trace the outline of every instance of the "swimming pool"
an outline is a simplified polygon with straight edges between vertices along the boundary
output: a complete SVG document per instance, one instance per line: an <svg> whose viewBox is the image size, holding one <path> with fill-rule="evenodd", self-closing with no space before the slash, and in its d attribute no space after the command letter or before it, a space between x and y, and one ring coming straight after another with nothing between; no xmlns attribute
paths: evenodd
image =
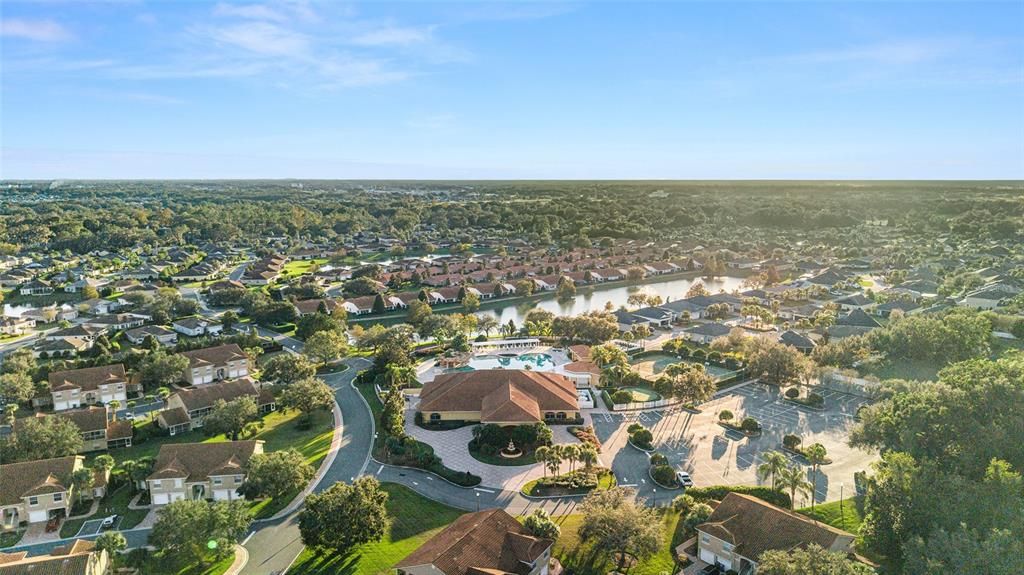
<svg viewBox="0 0 1024 575"><path fill-rule="evenodd" d="M457 369L462 370L503 369L528 369L540 371L547 371L555 367L555 362L551 355L544 353L526 353L513 357L508 357L496 355L483 355L474 357L469 360L468 365Z"/></svg>

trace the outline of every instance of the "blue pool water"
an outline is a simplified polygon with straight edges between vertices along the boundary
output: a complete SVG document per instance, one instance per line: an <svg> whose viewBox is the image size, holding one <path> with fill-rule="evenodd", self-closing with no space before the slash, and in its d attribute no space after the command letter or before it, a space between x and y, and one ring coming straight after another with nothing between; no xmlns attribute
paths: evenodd
<svg viewBox="0 0 1024 575"><path fill-rule="evenodd" d="M527 353L514 357L505 357L497 355L489 355L479 356L469 359L468 366L458 369L463 370L470 369L474 370L489 369L529 369L541 371L549 370L555 366L555 362L550 355L543 353Z"/></svg>

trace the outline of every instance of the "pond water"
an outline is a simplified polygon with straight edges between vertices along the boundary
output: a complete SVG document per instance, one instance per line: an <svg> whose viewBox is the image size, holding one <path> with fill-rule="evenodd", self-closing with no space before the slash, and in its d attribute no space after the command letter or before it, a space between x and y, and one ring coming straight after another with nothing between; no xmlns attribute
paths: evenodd
<svg viewBox="0 0 1024 575"><path fill-rule="evenodd" d="M625 305L630 295L640 292L661 296L663 300L672 301L682 299L695 281L702 281L710 293L718 293L721 289L729 293L739 288L744 279L731 277L721 277L714 280L698 279L675 279L636 286L621 286L606 288L598 286L588 286L579 288L575 299L564 301L553 298L536 301L513 303L487 311L496 315L501 323L506 324L512 319L517 327L522 325L528 312L535 308L549 311L558 316L575 316L589 311L605 309L606 303L611 302L613 310Z"/></svg>

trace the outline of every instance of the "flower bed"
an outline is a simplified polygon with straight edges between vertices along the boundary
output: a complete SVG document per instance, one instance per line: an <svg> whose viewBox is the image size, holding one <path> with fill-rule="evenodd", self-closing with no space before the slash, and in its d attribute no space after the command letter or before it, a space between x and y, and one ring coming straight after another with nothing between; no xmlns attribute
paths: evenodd
<svg viewBox="0 0 1024 575"><path fill-rule="evenodd" d="M592 426L579 427L577 426L572 426L567 428L570 433L582 442L591 445L600 453L602 445Z"/></svg>

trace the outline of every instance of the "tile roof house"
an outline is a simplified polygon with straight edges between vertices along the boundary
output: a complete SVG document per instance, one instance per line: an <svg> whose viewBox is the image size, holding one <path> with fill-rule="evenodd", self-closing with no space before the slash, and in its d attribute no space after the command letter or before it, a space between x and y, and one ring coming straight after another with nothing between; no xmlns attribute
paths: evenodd
<svg viewBox="0 0 1024 575"><path fill-rule="evenodd" d="M48 379L54 410L59 411L76 408L86 405L107 404L116 399L123 403L127 401L126 387L128 383L123 363L110 365L49 373Z"/></svg>
<svg viewBox="0 0 1024 575"><path fill-rule="evenodd" d="M223 328L222 324L217 321L202 317L189 317L173 321L171 326L174 331L187 336L194 337L205 335L214 335L220 333Z"/></svg>
<svg viewBox="0 0 1024 575"><path fill-rule="evenodd" d="M168 397L166 409L160 411L157 417L158 426L169 431L170 436L202 427L204 417L211 412L217 400L231 401L244 396L254 397L261 412L271 411L277 408L272 393L258 385L251 379L247 377L180 390Z"/></svg>
<svg viewBox="0 0 1024 575"><path fill-rule="evenodd" d="M552 420L579 419L579 407L574 383L562 374L522 370L492 369L441 374L422 388L418 408L426 420L433 421L457 420L510 425Z"/></svg>
<svg viewBox="0 0 1024 575"><path fill-rule="evenodd" d="M128 447L132 446L133 426L130 421L109 421L107 407L101 407L93 406L88 408L64 411L49 415L41 413L36 413L36 418L55 417L63 418L73 423L79 428L83 441L83 446L79 453L122 447ZM16 420L14 429L16 435L18 425Z"/></svg>
<svg viewBox="0 0 1024 575"><path fill-rule="evenodd" d="M198 499L231 500L245 498L236 491L243 484L250 458L256 454L263 453L263 440L241 440L231 442L166 444L161 446L151 473L146 480L153 505L161 505L184 499Z"/></svg>
<svg viewBox="0 0 1024 575"><path fill-rule="evenodd" d="M683 331L682 334L684 338L690 341L703 344L709 344L716 338L728 335L732 328L724 324L712 322L698 325Z"/></svg>
<svg viewBox="0 0 1024 575"><path fill-rule="evenodd" d="M157 340L161 345L174 345L177 341L177 333L162 326L153 325L149 325L127 330L124 336L132 343L137 345L144 343L147 337L151 336Z"/></svg>
<svg viewBox="0 0 1024 575"><path fill-rule="evenodd" d="M76 540L70 544L57 547L51 550L49 554L28 556L27 552L4 553L0 551L0 575L105 575L110 570L110 558L106 550L97 550L94 541Z"/></svg>
<svg viewBox="0 0 1024 575"><path fill-rule="evenodd" d="M76 470L83 467L84 456L67 456L65 457L0 465L0 518L4 527L16 526L23 522L34 523L45 522L53 515L67 515L71 505L71 496L72 487L63 483Z"/></svg>
<svg viewBox="0 0 1024 575"><path fill-rule="evenodd" d="M250 371L249 358L237 344L232 343L218 346L183 352L179 354L189 359L189 367L184 371L183 380L192 385L206 384L216 381L238 378L247 376Z"/></svg>
<svg viewBox="0 0 1024 575"><path fill-rule="evenodd" d="M395 567L399 575L548 575L553 541L534 537L513 517L500 508L464 514L398 563Z"/></svg>
<svg viewBox="0 0 1024 575"><path fill-rule="evenodd" d="M758 562L764 552L772 550L790 550L816 544L827 550L853 553L854 535L748 495L729 492L705 523L696 526L697 534L698 557L704 562L742 573L755 573Z"/></svg>

